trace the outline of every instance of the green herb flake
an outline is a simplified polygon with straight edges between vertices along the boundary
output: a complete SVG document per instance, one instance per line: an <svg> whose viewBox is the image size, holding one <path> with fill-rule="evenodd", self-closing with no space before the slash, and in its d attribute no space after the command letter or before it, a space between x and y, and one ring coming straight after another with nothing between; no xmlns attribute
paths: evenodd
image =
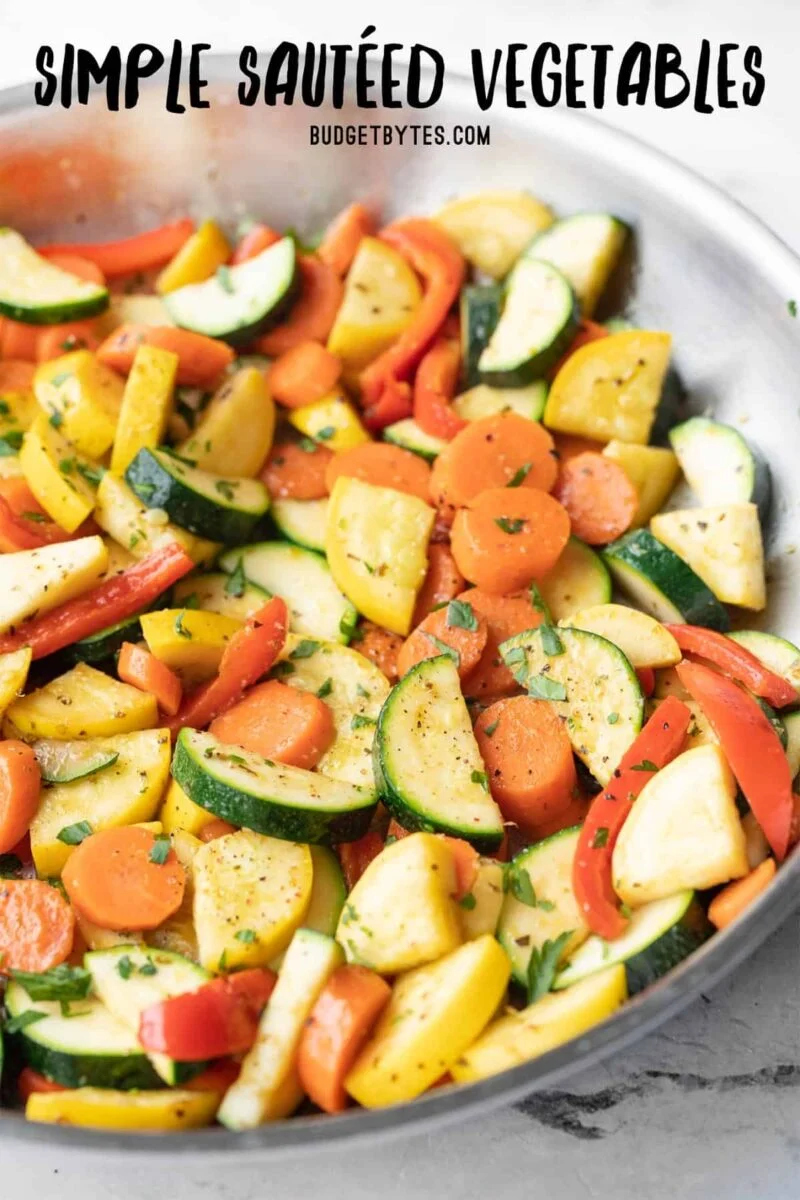
<svg viewBox="0 0 800 1200"><path fill-rule="evenodd" d="M355 731L362 728L370 727L374 727L377 723L374 718L361 714L355 714L351 720L350 726L351 730Z"/></svg>
<svg viewBox="0 0 800 1200"><path fill-rule="evenodd" d="M491 738L496 731L499 724L499 718L493 722L485 727L482 731L485 736Z"/></svg>
<svg viewBox="0 0 800 1200"><path fill-rule="evenodd" d="M297 660L309 658L315 654L320 647L320 643L312 639L302 639L291 652L289 658Z"/></svg>
<svg viewBox="0 0 800 1200"><path fill-rule="evenodd" d="M243 559L240 555L234 570L228 578L224 588L225 594L233 597L240 598L244 593L247 585L247 581L243 564Z"/></svg>
<svg viewBox="0 0 800 1200"><path fill-rule="evenodd" d="M146 977L151 977L157 974L158 969L155 963L150 960L148 960L139 967L139 974Z"/></svg>
<svg viewBox="0 0 800 1200"><path fill-rule="evenodd" d="M598 827L595 832L591 845L593 849L603 848L607 845L609 836L609 829L606 827Z"/></svg>
<svg viewBox="0 0 800 1200"><path fill-rule="evenodd" d="M607 723L610 725L614 725L618 723L619 719L619 714L616 712L610 712L607 717Z"/></svg>
<svg viewBox="0 0 800 1200"><path fill-rule="evenodd" d="M184 607L175 619L174 624L174 629L176 634L181 637L188 640L192 640L192 634L190 630L186 629L183 623L186 614L186 610Z"/></svg>
<svg viewBox="0 0 800 1200"><path fill-rule="evenodd" d="M76 467L76 461L75 457L62 459L59 463L59 471L65 475L69 475L73 473Z"/></svg>
<svg viewBox="0 0 800 1200"><path fill-rule="evenodd" d="M545 912L552 912L555 908L555 904L547 899L537 899L536 906L539 909Z"/></svg>
<svg viewBox="0 0 800 1200"><path fill-rule="evenodd" d="M532 467L532 462L526 462L519 468L508 482L506 486L510 488L515 488L520 486L524 482Z"/></svg>
<svg viewBox="0 0 800 1200"><path fill-rule="evenodd" d="M20 514L23 519L36 523L45 523L49 520L46 514L34 511L25 511Z"/></svg>
<svg viewBox="0 0 800 1200"><path fill-rule="evenodd" d="M552 618L549 607L536 583L532 582L529 587L529 601L532 608L543 616L545 623L552 624Z"/></svg>
<svg viewBox="0 0 800 1200"><path fill-rule="evenodd" d="M76 460L76 469L83 479L93 487L98 487L105 474L105 468L82 462Z"/></svg>
<svg viewBox="0 0 800 1200"><path fill-rule="evenodd" d="M64 844L72 846L79 845L94 832L91 825L88 821L85 820L63 827L57 835L57 839Z"/></svg>
<svg viewBox="0 0 800 1200"><path fill-rule="evenodd" d="M527 690L529 695L537 698L555 701L566 701L567 693L563 684L555 680L550 679L543 675L537 675L528 679Z"/></svg>
<svg viewBox="0 0 800 1200"><path fill-rule="evenodd" d="M630 769L636 771L656 772L658 769L657 765L650 760L644 759L641 763L633 765Z"/></svg>
<svg viewBox="0 0 800 1200"><path fill-rule="evenodd" d="M798 305L796 299L791 299L787 301L787 308L788 312L791 317L796 318L798 313Z"/></svg>
<svg viewBox="0 0 800 1200"><path fill-rule="evenodd" d="M228 480L220 479L215 482L215 490L227 501L232 503L235 499L235 485Z"/></svg>
<svg viewBox="0 0 800 1200"><path fill-rule="evenodd" d="M257 939L256 933L253 929L245 928L237 931L235 935L236 940L244 944L253 944Z"/></svg>
<svg viewBox="0 0 800 1200"><path fill-rule="evenodd" d="M308 454L312 454L316 452L317 448L317 443L312 438L306 437L302 437L299 441L299 446L302 451Z"/></svg>
<svg viewBox="0 0 800 1200"><path fill-rule="evenodd" d="M5 400L0 400L0 415L6 416L10 415L11 411L9 404Z"/></svg>
<svg viewBox="0 0 800 1200"><path fill-rule="evenodd" d="M358 683L356 687L356 692L359 697L367 699L371 697L371 692L362 685L363 684Z"/></svg>
<svg viewBox="0 0 800 1200"><path fill-rule="evenodd" d="M541 948L533 948L528 966L527 977L528 1004L533 1003L551 991L556 974L560 957L574 931L563 931L555 940L547 940Z"/></svg>
<svg viewBox="0 0 800 1200"><path fill-rule="evenodd" d="M52 409L48 418L50 426L56 429L60 428L63 424L64 418L62 413L56 409Z"/></svg>
<svg viewBox="0 0 800 1200"><path fill-rule="evenodd" d="M285 677L294 673L296 668L291 662L284 660L276 663L271 672L272 677L280 679L279 678Z"/></svg>
<svg viewBox="0 0 800 1200"><path fill-rule="evenodd" d="M546 656L551 657L555 657L563 655L565 651L564 645L555 628L550 623L545 623L540 627L540 631L543 650Z"/></svg>
<svg viewBox="0 0 800 1200"><path fill-rule="evenodd" d="M318 698L323 699L330 695L333 689L333 681L331 677L328 677L320 686L317 691L316 694Z"/></svg>
<svg viewBox="0 0 800 1200"><path fill-rule="evenodd" d="M317 431L315 435L314 435L317 440L323 441L327 441L333 438L337 432L337 428L332 425L328 425Z"/></svg>
<svg viewBox="0 0 800 1200"><path fill-rule="evenodd" d="M479 627L479 623L470 602L454 599L447 604L446 625L450 627L461 628L471 631L476 631Z"/></svg>
<svg viewBox="0 0 800 1200"><path fill-rule="evenodd" d="M517 518L499 517L495 519L495 523L505 534L514 535L520 533L523 529L526 523L524 518Z"/></svg>
<svg viewBox="0 0 800 1200"><path fill-rule="evenodd" d="M158 835L155 839L154 844L149 855L149 861L157 865L164 865L168 857L171 846L171 842L169 836L165 835Z"/></svg>
<svg viewBox="0 0 800 1200"><path fill-rule="evenodd" d="M10 1019L5 1024L4 1029L7 1034L14 1034L23 1030L33 1024L46 1018L48 1014L44 1012L29 1009Z"/></svg>
<svg viewBox="0 0 800 1200"><path fill-rule="evenodd" d="M88 994L91 984L91 973L83 967L62 964L40 973L11 970L13 980L21 985L33 1001L59 1001L84 999Z"/></svg>
<svg viewBox="0 0 800 1200"><path fill-rule="evenodd" d="M444 655L452 660L457 668L460 666L461 658L459 651L434 635L426 631L422 631L424 635L436 648L440 655Z"/></svg>
<svg viewBox="0 0 800 1200"><path fill-rule="evenodd" d="M4 437L0 438L0 457L14 457L22 447L23 435L22 431L16 430L11 430Z"/></svg>
<svg viewBox="0 0 800 1200"><path fill-rule="evenodd" d="M468 911L474 910L476 906L476 899L473 893L469 892L463 896L459 902L460 907Z"/></svg>
<svg viewBox="0 0 800 1200"><path fill-rule="evenodd" d="M49 382L54 387L59 387L72 378L71 372L67 371L62 371L52 377Z"/></svg>
<svg viewBox="0 0 800 1200"><path fill-rule="evenodd" d="M503 881L503 890L509 893L522 904L531 907L536 907L536 897L534 888L526 869L518 863L511 862L506 868Z"/></svg>
<svg viewBox="0 0 800 1200"><path fill-rule="evenodd" d="M123 980L128 980L130 977L134 969L132 961L128 955L123 955L118 961L116 965L117 972Z"/></svg>
<svg viewBox="0 0 800 1200"><path fill-rule="evenodd" d="M477 770L473 770L471 773L471 782L479 784L483 789L484 791L489 792L489 785L487 773Z"/></svg>
<svg viewBox="0 0 800 1200"><path fill-rule="evenodd" d="M136 481L135 488L136 494L146 503L152 498L156 491L156 485L150 482L143 481L141 482Z"/></svg>
<svg viewBox="0 0 800 1200"><path fill-rule="evenodd" d="M228 266L222 265L216 270L216 278L221 289L228 294L234 294L235 288L231 270Z"/></svg>

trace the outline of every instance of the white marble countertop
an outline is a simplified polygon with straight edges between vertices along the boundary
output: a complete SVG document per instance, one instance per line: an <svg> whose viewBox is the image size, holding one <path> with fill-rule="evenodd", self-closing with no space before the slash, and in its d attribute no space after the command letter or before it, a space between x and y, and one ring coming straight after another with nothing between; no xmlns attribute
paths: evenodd
<svg viewBox="0 0 800 1200"><path fill-rule="evenodd" d="M252 1200L268 1192L285 1200L316 1195L339 1200L471 1198L500 1190L505 1197L615 1198L704 1200L714 1194L733 1200L788 1200L798 1196L800 1161L800 941L796 916L728 981L624 1056L574 1079L568 1090L536 1095L522 1105L434 1134L263 1166L218 1166L118 1164L4 1144L0 1158L4 1195L9 1185L47 1200L139 1200L166 1193L174 1200ZM170 0L138 0L134 6L110 6L97 0L39 0L35 10L0 0L0 85L31 79L35 51L43 40L56 46L67 40L97 49L142 40L168 45L172 38L209 42L218 50L281 40L356 41L367 23L376 23L379 41L426 42L444 50L451 68L465 67L470 47L542 40L623 43L639 38L697 48L700 37L762 46L768 87L760 107L705 116L690 112L607 108L602 115L686 162L744 202L800 252L795 208L800 169L795 90L800 7L785 0L764 0L746 9L723 0L538 0L495 0L488 10L474 1L456 6L410 0L383 13L363 0L301 0L278 12L258 0Z"/></svg>

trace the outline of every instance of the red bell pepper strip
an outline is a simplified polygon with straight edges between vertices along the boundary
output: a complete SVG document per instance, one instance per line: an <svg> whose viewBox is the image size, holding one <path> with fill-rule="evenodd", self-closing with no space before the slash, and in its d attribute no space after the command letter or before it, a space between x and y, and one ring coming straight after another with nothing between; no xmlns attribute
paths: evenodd
<svg viewBox="0 0 800 1200"><path fill-rule="evenodd" d="M243 234L235 249L231 258L231 265L236 265L254 258L264 250L281 240L281 234L264 224L255 224Z"/></svg>
<svg viewBox="0 0 800 1200"><path fill-rule="evenodd" d="M778 708L798 702L798 694L794 687L783 678L765 666L747 649L719 632L697 626L669 623L666 627L676 640L681 650L704 658L733 680L741 683L751 692Z"/></svg>
<svg viewBox="0 0 800 1200"><path fill-rule="evenodd" d="M34 660L41 658L135 615L150 604L163 592L194 568L194 562L176 541L168 544L89 591L28 622L15 631L0 637L0 654L28 646L32 648Z"/></svg>
<svg viewBox="0 0 800 1200"><path fill-rule="evenodd" d="M436 342L423 358L417 370L414 388L414 417L423 430L432 436L450 440L468 423L456 414L450 403L456 391L460 368L460 350L457 342L441 338Z"/></svg>
<svg viewBox="0 0 800 1200"><path fill-rule="evenodd" d="M364 424L371 432L378 434L389 425L412 416L413 410L412 390L409 383L390 377L386 380L383 390L375 403L364 410L363 417Z"/></svg>
<svg viewBox="0 0 800 1200"><path fill-rule="evenodd" d="M348 891L354 887L372 861L379 855L384 848L384 839L378 832L369 832L353 842L340 844L336 847Z"/></svg>
<svg viewBox="0 0 800 1200"><path fill-rule="evenodd" d="M29 1067L22 1067L17 1082L17 1089L20 1100L25 1104L32 1094L41 1093L51 1093L67 1090L64 1086L57 1083Z"/></svg>
<svg viewBox="0 0 800 1200"><path fill-rule="evenodd" d="M726 758L744 794L776 857L780 862L786 855L789 845L793 812L792 779L788 761L774 728L757 702L734 682L705 666L683 661L676 668L680 681L698 703L718 737Z"/></svg>
<svg viewBox="0 0 800 1200"><path fill-rule="evenodd" d="M105 243L51 244L37 248L39 254L48 257L67 254L82 257L97 265L107 278L144 271L164 264L178 252L194 231L194 222L186 218L131 237Z"/></svg>
<svg viewBox="0 0 800 1200"><path fill-rule="evenodd" d="M609 336L608 330L603 326L587 318L582 318L579 324L578 330L572 342L564 355L547 373L547 377L551 380L555 378L561 368L576 351L596 340Z"/></svg>
<svg viewBox="0 0 800 1200"><path fill-rule="evenodd" d="M237 972L227 977L216 978L195 991L170 997L147 1008L141 1013L138 1037L143 1048L151 1053L163 1053L178 1061L196 1061L247 1052L255 1041L260 1014L270 998L278 977L269 969L254 968Z"/></svg>
<svg viewBox="0 0 800 1200"><path fill-rule="evenodd" d="M606 788L594 798L582 827L573 865L573 887L582 914L593 932L609 940L619 937L627 928L627 920L620 911L618 899L612 885L611 860L616 841L636 799L655 772L668 764L682 750L692 713L682 701L670 695L658 708L623 757Z"/></svg>
<svg viewBox="0 0 800 1200"><path fill-rule="evenodd" d="M651 697L655 688L655 673L652 667L641 667L635 669L641 689L645 697Z"/></svg>
<svg viewBox="0 0 800 1200"><path fill-rule="evenodd" d="M249 617L245 625L235 633L226 647L216 676L186 697L177 714L167 724L175 736L184 727L202 729L241 698L244 692L270 670L284 645L288 623L286 604L280 597L275 596Z"/></svg>

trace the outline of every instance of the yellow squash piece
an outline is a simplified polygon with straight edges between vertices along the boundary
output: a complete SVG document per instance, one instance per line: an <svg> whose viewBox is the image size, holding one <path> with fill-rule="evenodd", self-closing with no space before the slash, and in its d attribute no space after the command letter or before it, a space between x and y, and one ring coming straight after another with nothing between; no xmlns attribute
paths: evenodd
<svg viewBox="0 0 800 1200"><path fill-rule="evenodd" d="M139 345L125 385L112 453L111 470L121 476L141 448L156 448L162 442L172 404L175 382L179 360L173 352L152 346Z"/></svg>
<svg viewBox="0 0 800 1200"><path fill-rule="evenodd" d="M562 626L567 626L592 632L608 640L621 649L634 668L661 668L671 666L680 661L682 656L678 643L670 632L659 622L649 615L620 604L599 604L580 609L558 623Z"/></svg>
<svg viewBox="0 0 800 1200"><path fill-rule="evenodd" d="M434 960L456 948L463 941L458 908L453 898L456 887L453 856L445 840L431 833L415 833L387 846L369 865L350 893L339 920L336 937L345 948L348 961L367 966L383 974L395 974Z"/></svg>
<svg viewBox="0 0 800 1200"><path fill-rule="evenodd" d="M375 1031L357 1059L345 1081L346 1091L364 1107L377 1108L412 1100L421 1094L446 1072L486 1026L502 1000L510 975L510 963L505 953L491 935L485 934L437 961L400 976Z"/></svg>
<svg viewBox="0 0 800 1200"><path fill-rule="evenodd" d="M84 663L80 663L63 675L16 701L9 707L3 727L5 736L31 740L48 737L64 740L83 740L151 729L157 724L158 712L155 697L119 681Z"/></svg>
<svg viewBox="0 0 800 1200"><path fill-rule="evenodd" d="M346 279L344 297L328 340L328 349L342 360L345 380L354 384L361 370L392 344L408 326L422 298L422 290L416 275L402 256L378 238L366 237L361 242Z"/></svg>
<svg viewBox="0 0 800 1200"><path fill-rule="evenodd" d="M201 965L211 970L243 968L266 965L287 947L295 931L302 923L310 902L313 876L312 860L308 846L265 836L243 828L235 833L214 839L199 850L193 861L194 893L194 922L197 933Z"/></svg>
<svg viewBox="0 0 800 1200"><path fill-rule="evenodd" d="M0 655L0 718L4 714L13 701L17 698L24 688L32 659L32 651L29 646L21 649Z"/></svg>
<svg viewBox="0 0 800 1200"><path fill-rule="evenodd" d="M631 527L639 527L647 524L653 515L660 511L678 481L680 470L676 455L668 448L639 445L615 440L608 443L603 451L604 455L619 463L636 489L639 497L639 504Z"/></svg>
<svg viewBox="0 0 800 1200"><path fill-rule="evenodd" d="M218 544L191 534L175 525L169 524L162 510L147 508L132 491L124 480L108 470L99 484L96 501L95 521L105 532L136 559L144 558L167 542L179 542L196 563L208 562L214 558L219 549Z"/></svg>
<svg viewBox="0 0 800 1200"><path fill-rule="evenodd" d="M87 350L77 350L39 366L34 379L34 391L39 404L50 418L58 421L64 435L81 453L96 459L102 456L112 444L123 395L124 384L121 378L98 361L94 354Z"/></svg>
<svg viewBox="0 0 800 1200"><path fill-rule="evenodd" d="M143 935L137 931L125 931L121 932L105 929L88 920L76 908L75 913L76 925L82 938L89 950L101 950L110 949L116 946L143 943Z"/></svg>
<svg viewBox="0 0 800 1200"><path fill-rule="evenodd" d="M176 672L187 685L204 681L215 675L226 647L235 633L242 628L242 623L233 618L199 609L161 609L143 614L140 619L143 636L151 653Z"/></svg>
<svg viewBox="0 0 800 1200"><path fill-rule="evenodd" d="M537 380L533 384L518 388L499 388L484 384L479 384L454 397L452 408L464 421L472 421L495 415L513 412L532 420L538 419L543 408L545 388L542 382Z"/></svg>
<svg viewBox="0 0 800 1200"><path fill-rule="evenodd" d="M93 536L69 542L52 544L33 550L22 551L0 555L0 632L7 632L18 627L27 619L36 614L46 613L66 601L80 595L95 585L102 576L107 564L107 552L101 538Z"/></svg>
<svg viewBox="0 0 800 1200"><path fill-rule="evenodd" d="M155 948L177 954L199 963L199 947L194 922L194 860L204 844L198 838L183 830L177 830L171 834L172 848L186 875L184 894L180 907L155 930L146 933L146 943Z"/></svg>
<svg viewBox="0 0 800 1200"><path fill-rule="evenodd" d="M435 518L434 510L417 497L388 488L379 487L340 475L330 497L326 538L326 554L335 582L362 615L396 633L405 635L409 632L417 593L423 582L427 568L427 546Z"/></svg>
<svg viewBox="0 0 800 1200"><path fill-rule="evenodd" d="M450 1067L453 1078L460 1083L469 1083L497 1074L538 1057L578 1036L611 1016L627 999L627 984L624 964L617 964L595 974L561 992L551 992L521 1011L499 1018Z"/></svg>
<svg viewBox="0 0 800 1200"><path fill-rule="evenodd" d="M504 873L503 864L492 858L480 858L476 875L469 894L475 903L459 904L459 913L464 940L469 941L486 934L495 935L504 899Z"/></svg>
<svg viewBox="0 0 800 1200"><path fill-rule="evenodd" d="M214 220L207 220L201 224L157 277L155 285L156 291L163 295L186 285L200 283L211 277L221 265L225 264L233 251L219 226Z"/></svg>
<svg viewBox="0 0 800 1200"><path fill-rule="evenodd" d="M24 437L19 457L20 467L28 485L39 503L56 523L68 533L74 532L92 512L96 502L96 491L90 480L100 471L76 452L74 448L41 412Z"/></svg>
<svg viewBox="0 0 800 1200"><path fill-rule="evenodd" d="M643 444L647 442L659 403L670 354L671 338L668 333L633 330L612 335L587 344L570 356L558 372L549 392L543 419L546 426L555 431L580 435L604 442L615 440Z"/></svg>
<svg viewBox="0 0 800 1200"><path fill-rule="evenodd" d="M193 434L179 446L179 453L195 461L198 467L217 474L250 479L258 474L272 447L276 417L275 405L267 386L264 372L253 366L245 366L234 373L219 387Z"/></svg>
<svg viewBox="0 0 800 1200"><path fill-rule="evenodd" d="M24 1113L29 1121L138 1133L176 1133L209 1125L213 1120L221 1098L220 1093L172 1089L149 1091L120 1091L103 1088L85 1087L59 1092L31 1094Z"/></svg>
<svg viewBox="0 0 800 1200"><path fill-rule="evenodd" d="M448 233L468 261L495 279L503 278L532 239L552 224L553 216L549 208L525 192L507 191L487 191L450 201L436 215L434 221Z"/></svg>
<svg viewBox="0 0 800 1200"><path fill-rule="evenodd" d="M110 309L98 320L98 328L102 336L106 336L125 323L160 326L174 326L175 323L171 317L164 301L158 296L151 294L130 294L121 293L110 296Z"/></svg>
<svg viewBox="0 0 800 1200"><path fill-rule="evenodd" d="M11 433L18 433L29 428L36 416L40 410L32 389L28 388L22 389L4 390L0 386L0 438L6 438Z"/></svg>
<svg viewBox="0 0 800 1200"><path fill-rule="evenodd" d="M340 452L369 441L370 437L360 420L356 410L343 391L337 389L318 401L289 411L288 418L291 424L302 433L320 442L335 452Z"/></svg>
<svg viewBox="0 0 800 1200"><path fill-rule="evenodd" d="M204 827L214 819L213 815L189 799L175 780L171 779L159 815L165 832L170 835L179 830L196 837Z"/></svg>
<svg viewBox="0 0 800 1200"><path fill-rule="evenodd" d="M655 515L650 522L651 532L690 566L720 601L759 611L767 605L764 555L761 525L756 506L751 503L736 503L727 505L672 511Z"/></svg>
<svg viewBox="0 0 800 1200"><path fill-rule="evenodd" d="M155 815L169 776L171 745L168 731L156 729L97 739L91 743L96 750L117 753L117 761L102 770L69 783L51 785L43 790L39 808L30 828L32 852L38 874L43 877L59 875L74 848L58 839L58 833L68 826L87 820L94 832L120 826L149 822Z"/></svg>

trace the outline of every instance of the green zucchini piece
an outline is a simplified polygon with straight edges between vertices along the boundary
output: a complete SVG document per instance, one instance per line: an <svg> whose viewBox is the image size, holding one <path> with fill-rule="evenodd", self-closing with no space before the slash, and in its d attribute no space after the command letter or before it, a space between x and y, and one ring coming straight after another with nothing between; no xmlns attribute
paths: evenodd
<svg viewBox="0 0 800 1200"><path fill-rule="evenodd" d="M211 735L184 728L178 737L172 767L173 777L193 802L218 817L238 826L281 839L311 843L356 841L367 831L378 799L375 786L361 786L330 778L321 774L273 762L244 750L220 742Z"/></svg>
<svg viewBox="0 0 800 1200"><path fill-rule="evenodd" d="M282 535L297 545L321 553L325 551L325 533L327 521L328 497L315 500L273 499L270 511L275 525Z"/></svg>
<svg viewBox="0 0 800 1200"><path fill-rule="evenodd" d="M43 782L51 784L66 784L97 773L114 764L119 758L119 753L96 746L90 741L64 741L46 738L33 743L33 748L40 770Z"/></svg>
<svg viewBox="0 0 800 1200"><path fill-rule="evenodd" d="M762 530L756 505L746 502L719 506L663 511L652 515L650 529L653 536L679 556L705 583L719 601L759 611L765 608L767 598Z"/></svg>
<svg viewBox="0 0 800 1200"><path fill-rule="evenodd" d="M781 717L787 740L785 749L793 780L800 771L800 711L793 711Z"/></svg>
<svg viewBox="0 0 800 1200"><path fill-rule="evenodd" d="M376 779L383 802L404 828L414 831L439 832L466 839L479 851L489 853L501 844L504 828L501 812L489 792L488 781L461 689L457 669L451 657L439 656L416 664L392 690L381 709L373 749Z"/></svg>
<svg viewBox="0 0 800 1200"><path fill-rule="evenodd" d="M299 286L295 242L291 237L285 237L253 258L236 266L220 268L213 277L201 283L188 285L168 293L163 299L171 318L178 326L237 345L244 345L282 319L293 303Z"/></svg>
<svg viewBox="0 0 800 1200"><path fill-rule="evenodd" d="M484 285L470 285L462 288L460 299L460 325L461 337L462 381L464 388L471 388L480 383L481 376L478 367L479 360L499 321L502 309L503 289L497 284Z"/></svg>
<svg viewBox="0 0 800 1200"><path fill-rule="evenodd" d="M163 509L175 524L199 536L231 545L246 541L257 523L269 507L269 494L265 486L258 480L225 478L195 467L167 451L142 448L125 471L125 480L142 503L151 509Z"/></svg>
<svg viewBox="0 0 800 1200"><path fill-rule="evenodd" d="M664 899L651 902L633 911L628 927L622 935L610 942L594 934L578 949L555 978L554 990L564 989L595 973L618 963L625 963L629 994L633 995L643 990L666 974L696 949L710 936L711 928L694 891L688 889Z"/></svg>
<svg viewBox="0 0 800 1200"><path fill-rule="evenodd" d="M109 304L109 293L105 286L85 281L57 267L41 256L15 231L9 228L0 228L0 315L33 325L48 325L89 318L105 311Z"/></svg>
<svg viewBox="0 0 800 1200"><path fill-rule="evenodd" d="M578 538L571 536L555 566L545 578L539 582L539 590L552 615L554 621L568 620L571 615L582 608L610 602L612 593L611 577L603 561L598 554Z"/></svg>
<svg viewBox="0 0 800 1200"><path fill-rule="evenodd" d="M333 937L347 896L347 891L341 867L335 853L328 847L320 845L311 845L310 850L313 866L313 879L311 897L308 909L303 921L303 927Z"/></svg>
<svg viewBox="0 0 800 1200"><path fill-rule="evenodd" d="M53 663L63 664L65 670L81 662L96 665L102 664L113 658L125 642L138 642L141 637L141 627L138 615L108 627L91 636L74 643L53 656Z"/></svg>
<svg viewBox="0 0 800 1200"><path fill-rule="evenodd" d="M348 643L358 620L357 610L336 585L324 557L310 550L283 542L274 541L257 543L227 551L219 559L220 568L229 574L235 572L240 562L247 580L273 594L279 595L286 601L290 616L290 625L293 632L327 641Z"/></svg>
<svg viewBox="0 0 800 1200"><path fill-rule="evenodd" d="M762 522L766 521L771 499L771 473L766 459L748 443L739 431L730 426L706 417L694 417L671 429L669 439L688 483L702 506L709 506L751 502L756 504Z"/></svg>
<svg viewBox="0 0 800 1200"><path fill-rule="evenodd" d="M636 529L605 548L601 555L617 584L643 610L664 623L687 623L705 626L723 632L729 628L729 617L727 611L697 574L675 553L645 529Z"/></svg>
<svg viewBox="0 0 800 1200"><path fill-rule="evenodd" d="M584 313L591 315L621 253L627 234L627 228L620 220L607 213L580 213L556 222L534 239L525 252L525 257L539 259L550 263L562 273L571 285Z"/></svg>
<svg viewBox="0 0 800 1200"><path fill-rule="evenodd" d="M798 700L800 700L800 649L788 640L777 635L762 631L752 630L740 630L728 635L735 641L753 654L763 665L783 678L798 691Z"/></svg>
<svg viewBox="0 0 800 1200"><path fill-rule="evenodd" d="M480 356L479 369L481 381L496 387L522 387L543 376L558 360L571 344L578 325L578 309L572 289L562 274L549 264L532 259L522 259L511 272L506 285L506 300L502 316L486 348Z"/></svg>
<svg viewBox="0 0 800 1200"><path fill-rule="evenodd" d="M212 572L182 579L173 587L173 606L198 609L217 613L243 621L264 606L269 598L269 593L244 578L243 572L234 571L231 575L220 572Z"/></svg>
<svg viewBox="0 0 800 1200"><path fill-rule="evenodd" d="M457 415L468 421L472 421L508 412L514 412L531 420L541 420L544 412L548 390L547 381L539 379L525 387L517 388L498 388L481 383L455 397L453 401L453 408Z"/></svg>
<svg viewBox="0 0 800 1200"><path fill-rule="evenodd" d="M500 654L517 681L533 696L550 700L564 721L575 753L604 787L641 728L644 714L644 702L636 672L620 649L601 636L577 628L561 627L556 631L561 653L552 653L556 647L542 640L542 629L526 631L501 643Z"/></svg>
<svg viewBox="0 0 800 1200"><path fill-rule="evenodd" d="M426 433L413 418L406 418L386 427L383 431L384 440L420 455L428 461L433 461L448 443L444 440Z"/></svg>

